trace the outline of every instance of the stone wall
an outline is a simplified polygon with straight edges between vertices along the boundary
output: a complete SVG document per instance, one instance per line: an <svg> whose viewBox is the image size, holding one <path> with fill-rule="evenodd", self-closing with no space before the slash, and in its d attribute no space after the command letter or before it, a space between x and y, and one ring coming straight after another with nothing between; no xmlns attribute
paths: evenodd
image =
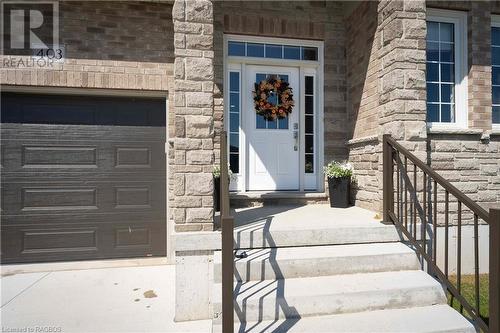
<svg viewBox="0 0 500 333"><path fill-rule="evenodd" d="M487 209L500 201L500 135L491 136L490 140L481 140L481 132L474 134L429 134L429 157L431 167L473 200ZM444 195L442 189L438 187L440 204L438 212L444 212ZM456 211L457 209L456 202L449 207L452 215L452 223L457 223ZM472 223L472 217L468 209L464 207L464 223ZM439 224L444 224L444 217L441 213L438 219Z"/></svg>
<svg viewBox="0 0 500 333"><path fill-rule="evenodd" d="M343 2L323 1L278 2L252 1L219 1L214 3L215 7L215 55L216 84L221 92L223 88L223 34L228 33L275 37L323 40L325 44L324 53L324 136L325 162L335 159L345 159L347 155L346 143L348 127L344 126L347 122L346 93L345 28L343 20ZM217 131L221 125L222 107L215 110ZM216 95L216 108L223 103L218 101Z"/></svg>
<svg viewBox="0 0 500 333"><path fill-rule="evenodd" d="M173 193L171 205L176 232L191 231L213 230L213 186L213 178L212 174L214 159L213 131L214 117L214 95L213 6L211 1L205 0L177 0L174 4L173 12L175 48L174 114L174 122L175 128L172 153L169 160L171 174L173 178Z"/></svg>
<svg viewBox="0 0 500 333"><path fill-rule="evenodd" d="M65 48L65 61L41 68L26 68L14 66L6 55L2 56L2 67L1 84L85 88L142 89L149 90L168 90L173 72L174 50L173 46L172 3L161 3L110 1L61 1L59 10L60 14L60 42ZM16 57L16 59L29 59L26 57Z"/></svg>

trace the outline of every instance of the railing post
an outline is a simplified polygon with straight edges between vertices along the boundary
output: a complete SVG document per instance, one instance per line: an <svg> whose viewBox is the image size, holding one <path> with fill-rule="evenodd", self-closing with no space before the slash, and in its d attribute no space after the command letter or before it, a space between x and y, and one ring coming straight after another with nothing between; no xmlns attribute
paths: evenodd
<svg viewBox="0 0 500 333"><path fill-rule="evenodd" d="M385 133L383 136L383 218L384 222L390 222L389 212L393 211L394 207L394 201L393 178L393 149L388 142L390 135Z"/></svg>
<svg viewBox="0 0 500 333"><path fill-rule="evenodd" d="M233 218L230 214L229 193L229 179L227 157L227 132L222 130L221 135L220 170L220 195L221 207L220 211L222 246L222 333L234 333L234 306L233 287L234 265L233 257L234 247L234 238L233 234L234 222Z"/></svg>
<svg viewBox="0 0 500 333"><path fill-rule="evenodd" d="M496 207L489 210L489 286L489 311L490 315L489 322L489 332L500 332L500 207Z"/></svg>

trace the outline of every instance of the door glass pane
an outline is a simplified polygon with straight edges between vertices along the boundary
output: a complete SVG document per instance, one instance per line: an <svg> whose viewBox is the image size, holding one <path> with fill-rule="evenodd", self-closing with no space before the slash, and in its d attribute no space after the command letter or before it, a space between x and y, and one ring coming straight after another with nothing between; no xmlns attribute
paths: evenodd
<svg viewBox="0 0 500 333"><path fill-rule="evenodd" d="M256 128L259 129L266 129L266 121L262 115L256 114Z"/></svg>
<svg viewBox="0 0 500 333"><path fill-rule="evenodd" d="M306 135L305 138L305 152L308 153L313 153L314 151L314 136L312 135Z"/></svg>
<svg viewBox="0 0 500 333"><path fill-rule="evenodd" d="M314 173L314 155L310 154L306 154L305 157L305 173Z"/></svg>
<svg viewBox="0 0 500 333"><path fill-rule="evenodd" d="M283 118L279 119L278 120L278 128L281 129L288 129L288 117Z"/></svg>
<svg viewBox="0 0 500 333"><path fill-rule="evenodd" d="M300 60L300 47L290 46L284 46L284 58L287 59Z"/></svg>
<svg viewBox="0 0 500 333"><path fill-rule="evenodd" d="M253 43L247 43L247 56L250 57L264 57L264 46L263 44Z"/></svg>
<svg viewBox="0 0 500 333"><path fill-rule="evenodd" d="M245 56L245 43L241 42L229 42L228 45L228 54L231 56Z"/></svg>
<svg viewBox="0 0 500 333"><path fill-rule="evenodd" d="M318 60L318 49L315 47L303 47L302 50L302 60L311 60L315 61Z"/></svg>
<svg viewBox="0 0 500 333"><path fill-rule="evenodd" d="M239 136L240 114L240 72L229 72L229 85L230 89L229 100L229 137L230 155L229 157L231 161L230 166L231 171L235 173L239 172L239 167L238 163L239 159Z"/></svg>
<svg viewBox="0 0 500 333"><path fill-rule="evenodd" d="M266 44L266 58L282 58L282 46L280 45Z"/></svg>
<svg viewBox="0 0 500 333"><path fill-rule="evenodd" d="M305 76L305 122L304 126L305 134L305 145L304 149L305 165L305 173L314 173L314 76Z"/></svg>
<svg viewBox="0 0 500 333"><path fill-rule="evenodd" d="M235 154L231 153L230 156L229 161L230 165L230 169L234 174L238 174L239 172L239 154Z"/></svg>

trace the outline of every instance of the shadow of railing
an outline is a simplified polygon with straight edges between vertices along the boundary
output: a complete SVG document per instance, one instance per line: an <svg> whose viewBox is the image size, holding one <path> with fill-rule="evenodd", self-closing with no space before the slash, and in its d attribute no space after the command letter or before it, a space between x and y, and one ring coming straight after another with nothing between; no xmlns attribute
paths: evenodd
<svg viewBox="0 0 500 333"><path fill-rule="evenodd" d="M237 301L235 304L235 311L240 322L239 333L250 332L287 332L291 328L300 320L300 316L295 307L289 305L285 297L285 282L284 275L277 261L277 245L272 236L270 229L273 218L273 216L269 216L270 210L261 208L256 208L251 214L256 216L253 219L248 216L238 216L239 213L235 213L237 219L241 224L235 229L235 250L240 247L243 232L249 232L249 243L251 249L260 248L260 250L252 251L251 258L246 260L247 269L245 277L240 276L238 271L235 269L236 284L234 292L236 296L241 292L244 286L250 283L252 262L258 260L262 262L260 266L260 281L245 290L246 296L241 301L241 309ZM252 326L248 326L246 315L248 300L253 296L266 289L270 289L259 297L259 309L258 320ZM266 319L264 315L267 297L274 297L275 302L273 319ZM266 278L266 260L262 257L268 257L268 261L276 280L269 282ZM294 207L281 207L272 212L275 214L281 211L292 209ZM256 233L261 233L262 238L260 244L255 243L261 237L256 237ZM280 310L285 318L280 320ZM258 210L266 214L262 214L259 218ZM266 320L266 325L258 326ZM241 260L237 258L236 263Z"/></svg>

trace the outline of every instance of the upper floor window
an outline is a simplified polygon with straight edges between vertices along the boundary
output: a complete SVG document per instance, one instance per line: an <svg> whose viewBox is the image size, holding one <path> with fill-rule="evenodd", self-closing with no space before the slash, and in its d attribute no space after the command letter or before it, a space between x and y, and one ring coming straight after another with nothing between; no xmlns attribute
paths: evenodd
<svg viewBox="0 0 500 333"><path fill-rule="evenodd" d="M500 127L500 16L492 16L491 41L491 50L492 72L492 122L494 127Z"/></svg>
<svg viewBox="0 0 500 333"><path fill-rule="evenodd" d="M428 9L427 19L426 77L427 97L427 121L430 127L448 126L459 127L466 127L467 119L466 49L466 13L451 11Z"/></svg>

